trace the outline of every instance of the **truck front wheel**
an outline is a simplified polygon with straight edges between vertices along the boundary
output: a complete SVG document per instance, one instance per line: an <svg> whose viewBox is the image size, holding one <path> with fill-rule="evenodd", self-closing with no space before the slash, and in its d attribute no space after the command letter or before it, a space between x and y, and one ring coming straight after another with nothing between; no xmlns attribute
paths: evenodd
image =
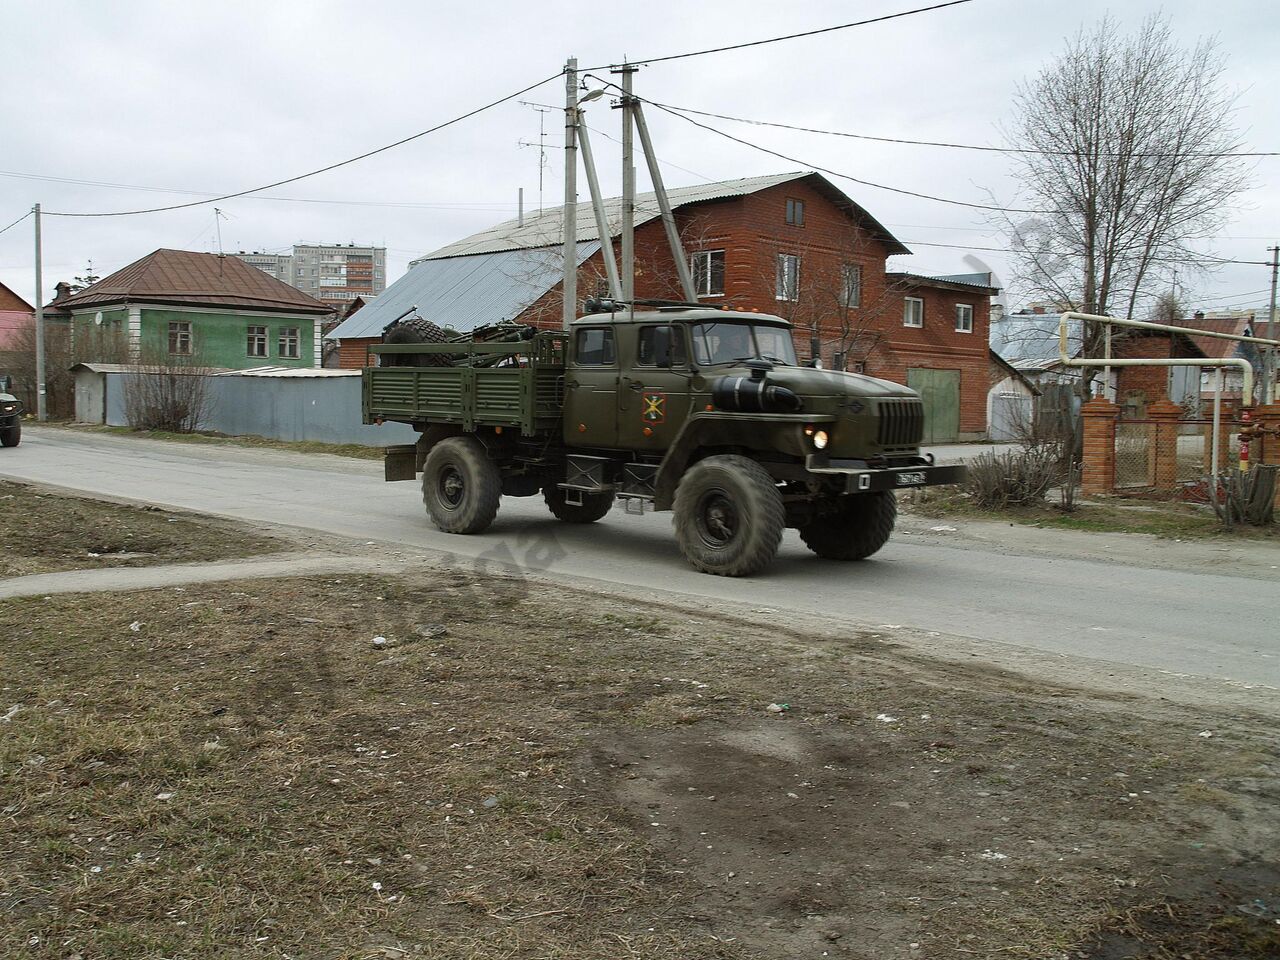
<svg viewBox="0 0 1280 960"><path fill-rule="evenodd" d="M570 523L591 523L603 518L612 507L615 499L613 493L581 493L581 504L567 503L566 496L567 491L554 484L547 484L542 490L544 500L551 513L559 520Z"/></svg>
<svg viewBox="0 0 1280 960"><path fill-rule="evenodd" d="M888 540L895 524L896 514L896 499L891 491L842 496L829 511L822 512L799 530L803 542L819 557L837 560L861 560L877 552Z"/></svg>
<svg viewBox="0 0 1280 960"><path fill-rule="evenodd" d="M717 455L699 461L686 472L678 485L673 506L675 532L682 553L694 567L704 572L726 576L747 576L758 572L770 563L777 552L785 524L785 511L781 495L773 478L755 461L739 455Z"/></svg>
<svg viewBox="0 0 1280 960"><path fill-rule="evenodd" d="M6 428L0 428L0 445L7 447L15 447L19 445L21 437L21 422L17 422Z"/></svg>
<svg viewBox="0 0 1280 960"><path fill-rule="evenodd" d="M479 440L470 436L459 436L442 440L432 447L425 460L423 470L423 499L427 510L437 527L445 533L472 534L482 532L493 522L498 510L502 486L499 472Z"/></svg>

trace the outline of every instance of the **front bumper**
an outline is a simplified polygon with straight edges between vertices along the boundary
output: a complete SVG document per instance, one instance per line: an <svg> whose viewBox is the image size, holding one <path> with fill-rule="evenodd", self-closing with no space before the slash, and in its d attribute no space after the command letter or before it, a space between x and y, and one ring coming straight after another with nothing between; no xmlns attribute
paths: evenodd
<svg viewBox="0 0 1280 960"><path fill-rule="evenodd" d="M806 457L806 471L815 474L843 478L843 492L847 494L918 488L928 486L962 483L966 476L966 468L962 465L939 466L926 462L904 466L872 467L861 461L835 461L816 454Z"/></svg>

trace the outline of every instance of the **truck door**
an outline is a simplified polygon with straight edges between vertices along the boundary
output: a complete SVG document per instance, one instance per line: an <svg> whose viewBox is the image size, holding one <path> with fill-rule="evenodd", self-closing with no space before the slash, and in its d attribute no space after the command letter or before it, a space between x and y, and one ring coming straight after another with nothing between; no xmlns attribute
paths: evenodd
<svg viewBox="0 0 1280 960"><path fill-rule="evenodd" d="M609 326L575 328L570 358L565 375L564 439L567 446L590 447L616 447L618 439L618 409L619 371L615 330Z"/></svg>
<svg viewBox="0 0 1280 960"><path fill-rule="evenodd" d="M619 423L618 430L620 444L628 449L661 452L669 447L689 414L691 373L689 369L685 326L680 324L640 325L637 334L634 364L621 373L618 393Z"/></svg>

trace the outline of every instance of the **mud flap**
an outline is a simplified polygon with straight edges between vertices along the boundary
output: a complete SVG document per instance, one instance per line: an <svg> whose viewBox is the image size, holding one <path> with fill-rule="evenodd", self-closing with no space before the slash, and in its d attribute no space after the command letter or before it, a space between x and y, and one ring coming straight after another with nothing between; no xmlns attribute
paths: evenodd
<svg viewBox="0 0 1280 960"><path fill-rule="evenodd" d="M387 446L384 453L384 481L415 481L418 465L417 448L415 444Z"/></svg>

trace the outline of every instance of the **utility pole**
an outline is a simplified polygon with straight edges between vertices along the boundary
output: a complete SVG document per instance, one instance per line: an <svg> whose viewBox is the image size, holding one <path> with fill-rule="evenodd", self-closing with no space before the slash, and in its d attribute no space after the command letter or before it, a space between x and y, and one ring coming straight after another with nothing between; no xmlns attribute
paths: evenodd
<svg viewBox="0 0 1280 960"><path fill-rule="evenodd" d="M586 123L582 120L583 112L578 110L579 122L578 136L594 214L597 227L597 235L601 244L602 260L606 275L610 298L616 300L621 299L622 293L602 196L590 143L589 133ZM602 90L598 89L589 93L581 102L596 98L602 94Z"/></svg>
<svg viewBox="0 0 1280 960"><path fill-rule="evenodd" d="M645 157L665 230L685 302L697 303L697 292L692 278L689 261L686 256L662 177L659 165L641 105L636 102L632 108L632 115Z"/></svg>
<svg viewBox="0 0 1280 960"><path fill-rule="evenodd" d="M576 206L577 136L578 116L577 91L578 74L576 57L572 57L567 60L565 71L566 99L565 108L564 159L565 197L563 209L563 271L562 292L563 306L562 317L563 329L569 330L576 315L577 287L576 230L577 211Z"/></svg>
<svg viewBox="0 0 1280 960"><path fill-rule="evenodd" d="M638 68L625 62L620 68L611 70L612 74L621 74L622 97L619 105L622 112L622 192L620 270L621 276L622 300L632 304L635 296L634 283L635 271L634 240L635 174L632 111L633 107L632 90L633 75Z"/></svg>
<svg viewBox="0 0 1280 960"><path fill-rule="evenodd" d="M34 219L35 267L35 293L36 297L35 314L35 362L37 405L37 419L43 423L47 418L43 292L42 263L41 209L40 203L36 203L33 209Z"/></svg>
<svg viewBox="0 0 1280 960"><path fill-rule="evenodd" d="M1280 269L1280 244L1267 249L1272 256L1270 264L1272 268L1270 304L1267 327L1266 339L1276 340L1277 276ZM1268 345L1265 349L1263 368L1263 402L1268 404L1275 401L1276 357L1277 347Z"/></svg>

